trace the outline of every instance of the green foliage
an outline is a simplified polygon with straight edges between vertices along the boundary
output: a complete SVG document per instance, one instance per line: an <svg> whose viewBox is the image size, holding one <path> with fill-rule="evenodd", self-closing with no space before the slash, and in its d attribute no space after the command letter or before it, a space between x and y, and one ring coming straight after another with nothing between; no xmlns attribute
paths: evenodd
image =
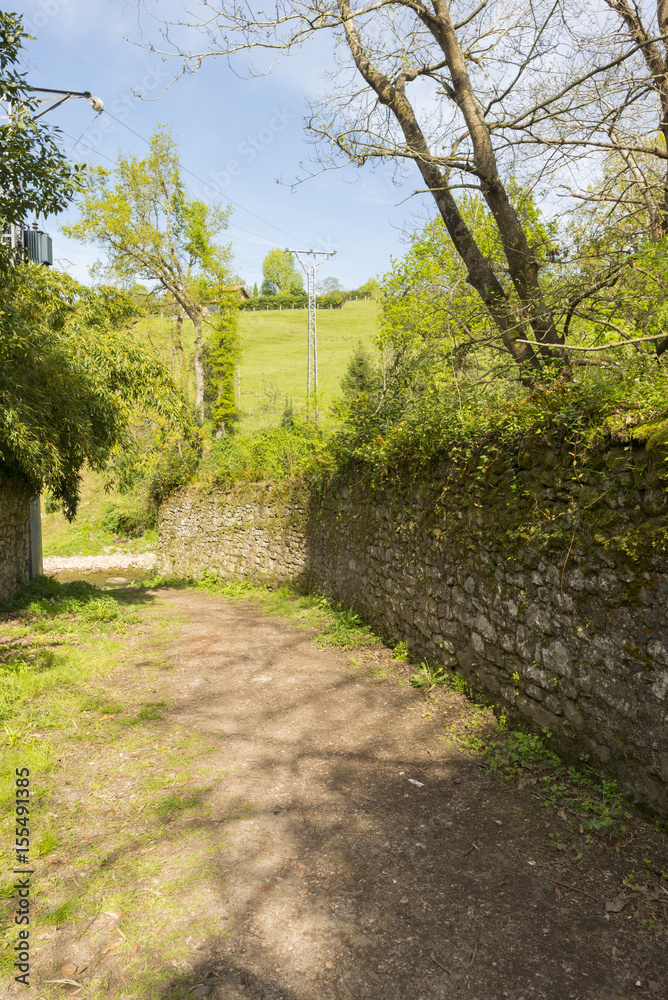
<svg viewBox="0 0 668 1000"><path fill-rule="evenodd" d="M152 507L148 507L141 499L132 494L117 495L114 499L108 501L101 525L108 531L115 535L136 538L142 536L147 529L151 529L157 526L156 512Z"/></svg>
<svg viewBox="0 0 668 1000"><path fill-rule="evenodd" d="M595 441L606 421L613 426L623 413L623 423L635 425L656 424L659 428L668 416L668 370L649 355L630 356L623 367L585 369L570 378L545 369L540 382L529 388L518 381L500 380L481 391L474 381L463 379L446 366L438 346L406 354L398 353L374 375L373 389L354 398L348 408L346 425L332 439L323 469L333 469L355 462L367 467L374 482L398 467L406 469L413 478L430 477L435 463L447 461L473 477L482 477L497 457L506 455L512 464L531 441L578 441L581 454Z"/></svg>
<svg viewBox="0 0 668 1000"><path fill-rule="evenodd" d="M89 175L87 187L79 203L80 218L77 223L63 227L64 234L83 242L96 244L107 253L108 262L106 268L113 277L123 282L134 282L138 279L157 281L189 310L202 294L211 294L211 283L224 284L229 276L230 248L216 244L216 237L227 227L230 209L219 205L209 205L188 196L181 178L178 148L168 129L162 126L151 138L149 154L143 159L119 154L114 171L116 183L111 185L112 173L100 167Z"/></svg>
<svg viewBox="0 0 668 1000"><path fill-rule="evenodd" d="M196 390L195 407L197 423L204 424L203 313L205 303L216 297L223 310L236 312L236 300L223 292L230 282L231 247L218 244L217 238L228 225L230 206L210 205L188 196L181 175L178 149L168 129L162 127L151 137L149 155L143 159L119 154L115 168L116 184L110 185L110 172L99 168L93 175L80 203L80 219L76 224L63 227L65 234L84 243L93 242L105 251L107 257L106 272L122 283L135 282L139 279L155 282L178 304L178 325L186 314L193 323L195 331L194 361ZM221 333L212 345L217 370L222 367L221 354L224 338ZM184 355L177 331L173 343L174 363Z"/></svg>
<svg viewBox="0 0 668 1000"><path fill-rule="evenodd" d="M438 685L444 684L446 679L445 670L442 665L431 665L426 661L422 661L419 666L417 672L411 676L410 682L413 687L424 690L428 692Z"/></svg>
<svg viewBox="0 0 668 1000"><path fill-rule="evenodd" d="M223 433L230 430L239 418L236 395L236 374L241 355L238 316L238 311L235 307L234 296L228 296L220 314L212 324L212 329L204 349L205 392L204 390L205 415L210 416L218 433Z"/></svg>
<svg viewBox="0 0 668 1000"><path fill-rule="evenodd" d="M332 611L333 620L323 628L316 640L316 645L322 648L339 647L348 650L363 647L374 647L382 641L367 627L362 624L359 616L350 608L345 610L341 604L332 605L326 598L324 603L322 599L319 605L320 609Z"/></svg>
<svg viewBox="0 0 668 1000"><path fill-rule="evenodd" d="M251 435L237 435L222 438L214 443L204 457L197 477L204 482L228 483L241 480L256 481L267 479L279 481L295 477L306 469L312 456L322 448L322 441L313 429L296 422L293 414L291 426L282 426L261 431Z"/></svg>
<svg viewBox="0 0 668 1000"><path fill-rule="evenodd" d="M410 662L410 656L407 642L403 641L396 644L393 649L393 660L400 662Z"/></svg>
<svg viewBox="0 0 668 1000"><path fill-rule="evenodd" d="M18 68L22 58L23 40L33 38L23 31L21 15L0 10L0 101L13 103L12 119L0 126L0 145L2 152L0 159L0 229L10 224L23 225L29 214L54 214L65 208L82 182L82 165L72 166L58 144L60 131L44 119L34 120L31 113L38 107L38 100L33 96L26 82L27 72Z"/></svg>
<svg viewBox="0 0 668 1000"><path fill-rule="evenodd" d="M427 693L437 686L445 686L465 695L470 691L468 681L460 674L451 672L441 664L432 664L427 660L421 662L416 673L411 676L410 681L412 686L423 690Z"/></svg>
<svg viewBox="0 0 668 1000"><path fill-rule="evenodd" d="M34 624L38 623L42 632L69 632L68 618L77 617L84 631L88 631L87 625L112 622L125 623L137 620L111 594L83 581L61 584L52 577L41 576L33 580L2 606L4 611L18 612Z"/></svg>
<svg viewBox="0 0 668 1000"><path fill-rule="evenodd" d="M266 291L263 283L263 290L261 295L242 301L239 305L240 311L272 311L282 309L306 309L308 302L307 292L301 291L278 293L274 291Z"/></svg>
<svg viewBox="0 0 668 1000"><path fill-rule="evenodd" d="M0 320L0 472L7 477L22 480L35 494L47 487L71 520L77 508L82 467L86 461L95 470L104 470L111 455L132 444L131 423L139 407L146 415L188 434L188 419L184 404L169 373L150 350L133 336L130 326L136 310L126 295L116 289L102 287L91 289L80 285L67 275L34 265L12 268L7 278L6 297Z"/></svg>
<svg viewBox="0 0 668 1000"><path fill-rule="evenodd" d="M456 367L461 367L475 341L496 332L489 315L467 279L466 267L454 247L441 217L430 222L420 231L412 235L408 253L399 261L393 260L393 268L381 280L382 307L381 342L405 351L427 342L444 342L454 354ZM500 276L507 295L512 298L515 292L505 266L505 256L497 227L481 197L465 195L459 201L461 213L477 244ZM510 198L527 234L529 242L549 275L549 257L556 249L556 223L543 221L531 193L524 191L514 180L507 185Z"/></svg>
<svg viewBox="0 0 668 1000"><path fill-rule="evenodd" d="M294 294L299 292L303 287L302 275L296 268L293 254L288 251L275 249L268 252L263 263L263 274L264 280L262 288L262 295L275 295L281 293Z"/></svg>
<svg viewBox="0 0 668 1000"><path fill-rule="evenodd" d="M516 779L526 771L531 775L545 807L558 808L565 800L570 811L576 815L583 829L597 831L609 829L621 818L624 810L624 801L616 781L597 774L590 768L580 769L564 765L558 756L548 748L545 741L551 737L549 730L544 729L542 738L536 734L519 729L506 729L505 723L499 727L496 737L489 740L481 747L488 771L509 779Z"/></svg>
<svg viewBox="0 0 668 1000"><path fill-rule="evenodd" d="M360 340L355 348L345 372L341 380L341 389L345 402L350 403L362 394L367 393L373 388L375 374L372 362L368 352Z"/></svg>

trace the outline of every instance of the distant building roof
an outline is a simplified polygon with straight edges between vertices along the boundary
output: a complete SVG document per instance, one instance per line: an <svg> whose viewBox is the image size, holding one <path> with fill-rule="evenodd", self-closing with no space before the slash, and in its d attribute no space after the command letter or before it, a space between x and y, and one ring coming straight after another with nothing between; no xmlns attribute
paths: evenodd
<svg viewBox="0 0 668 1000"><path fill-rule="evenodd" d="M237 284L239 285L229 286L224 288L223 291L228 292L230 291L239 292L242 299L246 299L247 300L251 298L250 294L248 292L242 284Z"/></svg>

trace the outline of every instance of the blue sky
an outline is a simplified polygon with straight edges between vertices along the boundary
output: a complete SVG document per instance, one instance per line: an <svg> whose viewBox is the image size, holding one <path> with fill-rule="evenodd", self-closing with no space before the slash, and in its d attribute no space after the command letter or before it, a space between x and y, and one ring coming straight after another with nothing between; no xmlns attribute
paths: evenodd
<svg viewBox="0 0 668 1000"><path fill-rule="evenodd" d="M177 67L144 47L124 40L136 21L136 7L121 0L32 0L13 5L37 40L26 43L30 82L37 86L89 91L103 99L106 110L98 118L85 100L73 100L49 113L48 120L62 129L65 149L75 158L110 167L119 150L142 157L148 148L140 136L148 138L159 124L169 124L180 143L181 158L191 192L208 200L235 201L229 233L235 256L235 268L248 284L262 281L261 263L269 248L295 246L337 250L337 255L321 268L320 277L335 276L347 287L355 287L390 267L390 257L403 255L402 233L432 209L419 196L397 207L421 182L414 168L400 186L393 184L391 167L358 171L352 167L326 172L291 189L290 184L300 173L300 163L313 154L303 127L307 96L324 90L323 71L333 64L325 37L279 65L268 78L241 80L222 59L206 59L198 75L181 78L161 96ZM54 240L54 258L74 276L87 282L89 266L100 257L99 250L65 239L53 218L46 225ZM146 19L143 39L158 42L158 30ZM160 12L176 7L176 0L159 0ZM71 211L60 219L76 217Z"/></svg>

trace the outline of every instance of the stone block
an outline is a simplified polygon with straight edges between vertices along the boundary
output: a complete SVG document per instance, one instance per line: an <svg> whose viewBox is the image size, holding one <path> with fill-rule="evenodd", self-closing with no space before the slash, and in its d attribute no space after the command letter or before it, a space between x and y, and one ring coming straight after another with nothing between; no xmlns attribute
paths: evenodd
<svg viewBox="0 0 668 1000"><path fill-rule="evenodd" d="M572 672L571 657L565 646L558 640L543 648L542 653L542 662L546 670L554 673L561 677L572 677Z"/></svg>

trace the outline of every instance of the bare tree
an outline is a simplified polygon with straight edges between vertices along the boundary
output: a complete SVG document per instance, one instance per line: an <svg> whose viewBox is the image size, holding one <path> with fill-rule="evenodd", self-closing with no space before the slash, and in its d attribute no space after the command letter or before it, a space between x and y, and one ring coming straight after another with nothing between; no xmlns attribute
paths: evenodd
<svg viewBox="0 0 668 1000"><path fill-rule="evenodd" d="M656 16L645 24L638 4L620 0L604 0L585 6L572 0L529 0L506 6L488 0L370 0L280 0L270 13L253 13L248 3L193 0L182 22L163 23L164 52L183 58L183 72L196 70L207 55L234 57L264 49L273 57L293 52L320 31L332 34L339 69L322 99L313 101L308 126L319 144L323 164L343 157L360 166L373 159L413 162L436 205L454 245L466 268L468 282L478 293L514 361L537 368L545 359L567 361L564 334L569 328L569 306L556 308L540 272L546 263L539 247L532 246L507 187L510 175L553 182L579 162L575 185L583 189L582 164L595 173L608 155L616 155L656 234L666 231L666 190L659 195L648 162L666 161L666 49L663 35L668 0L659 0ZM504 256L503 269L489 261L463 218L456 192L462 188L478 191L496 227ZM202 51L185 51L177 42L182 27L199 27L207 41ZM637 122L659 124L660 143L648 142Z"/></svg>

